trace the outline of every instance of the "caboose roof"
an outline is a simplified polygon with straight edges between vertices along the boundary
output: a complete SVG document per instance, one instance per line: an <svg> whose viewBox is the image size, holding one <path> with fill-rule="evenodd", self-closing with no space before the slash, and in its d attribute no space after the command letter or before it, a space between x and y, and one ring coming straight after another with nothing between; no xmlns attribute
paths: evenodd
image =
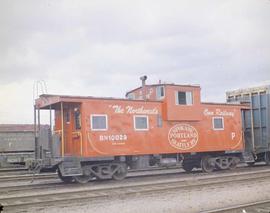
<svg viewBox="0 0 270 213"><path fill-rule="evenodd" d="M201 104L208 105L216 105L231 106L239 106L243 108L244 109L249 109L249 107L250 109L249 104L239 103L226 103L212 102L201 102Z"/></svg>
<svg viewBox="0 0 270 213"><path fill-rule="evenodd" d="M36 99L35 103L38 108L49 109L49 106L51 106L61 102L76 103L80 103L84 100L113 100L135 102L145 102L145 100L131 100L124 98L103 97L85 96L75 96L65 95L47 94L43 94L37 99ZM150 100L152 101L147 100L147 102L162 102L158 100Z"/></svg>
<svg viewBox="0 0 270 213"><path fill-rule="evenodd" d="M171 84L165 83L161 84L153 84L145 85L146 87L150 87L165 86L169 86L184 87L199 88L200 88L200 85L184 85L169 83ZM126 91L126 96L130 93L131 93L137 90L142 88L142 86L141 86L139 87L138 87L134 89L127 92Z"/></svg>

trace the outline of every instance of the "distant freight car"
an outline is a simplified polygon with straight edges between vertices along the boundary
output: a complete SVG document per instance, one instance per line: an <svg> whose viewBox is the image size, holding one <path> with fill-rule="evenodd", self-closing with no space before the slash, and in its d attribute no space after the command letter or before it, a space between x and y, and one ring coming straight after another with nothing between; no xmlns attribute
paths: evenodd
<svg viewBox="0 0 270 213"><path fill-rule="evenodd" d="M244 156L247 163L251 165L257 162L263 161L270 165L270 85L248 88L240 89L232 91L226 93L227 98L227 102L232 103L246 103L250 104L250 110L243 110L243 118L245 141L245 149Z"/></svg>
<svg viewBox="0 0 270 213"><path fill-rule="evenodd" d="M34 159L35 149L35 145L34 138L35 140L34 131L34 125L16 124L0 124L0 168L3 167L19 166L20 165L27 166L27 162ZM48 150L49 130L49 125L41 125L39 134L42 141L43 151Z"/></svg>
<svg viewBox="0 0 270 213"><path fill-rule="evenodd" d="M145 85L145 75L142 79L142 86L131 91L126 94L127 99L53 95L42 95L36 100L35 111L46 109L55 112L54 145L53 158L50 162L52 169L57 169L60 178L67 182L74 180L81 183L87 182L94 177L100 179L112 178L117 179L124 178L129 168L138 168L156 166L171 166L182 162L183 167L186 171L190 171L194 168L201 168L206 172L211 172L214 168L221 169L235 168L240 159L244 144L244 140L242 136L242 124L241 113L243 109L248 109L245 105L235 104L201 103L200 86L168 84Z"/></svg>

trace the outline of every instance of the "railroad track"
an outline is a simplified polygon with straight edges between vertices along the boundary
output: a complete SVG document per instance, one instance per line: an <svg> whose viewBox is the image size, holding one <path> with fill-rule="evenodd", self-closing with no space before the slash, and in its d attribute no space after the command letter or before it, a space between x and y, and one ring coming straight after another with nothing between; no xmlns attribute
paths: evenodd
<svg viewBox="0 0 270 213"><path fill-rule="evenodd" d="M270 200L265 200L263 201L259 201L251 203L234 206L223 208L217 209L201 212L202 213L269 213L270 211Z"/></svg>
<svg viewBox="0 0 270 213"><path fill-rule="evenodd" d="M33 179L33 175L28 173L27 175L22 175L16 176L16 175L0 177L0 188L0 194L4 192L26 191L28 191L45 188L62 187L68 186L73 184L62 183L58 177L55 173L36 174ZM206 173L201 173L200 169L199 171L194 171L190 174L184 172L178 169L180 168L179 167L168 169L163 168L148 170L131 170L125 180L121 181L123 182L131 178L135 179L139 177L145 177L143 178L151 177L155 176L155 179L162 178L162 176L166 176L171 178L174 177L179 177L179 175L193 175L198 174L202 176L207 175ZM246 167L238 170L239 172L244 171L253 171ZM235 171L226 170L224 171L219 171L218 174L225 173L230 173ZM97 181L103 183L111 181L110 178L109 180ZM23 181L26 183L19 184L18 180L19 181ZM269 167L258 168L261 170ZM1 182L4 182L5 186L1 184ZM76 183L74 187L79 187ZM16 181L15 185L11 183ZM5 184L7 182L11 184ZM212 174L217 174L216 172Z"/></svg>
<svg viewBox="0 0 270 213"><path fill-rule="evenodd" d="M21 191L30 191L52 188L56 188L58 189L68 187L78 187L79 185L75 183L68 184L63 182L58 179L57 175L53 173L54 174L46 174L48 175L40 174L35 176L33 180L33 175L27 176L20 176L18 177L14 176L2 178L2 182L8 180L7 182L14 182L14 180L29 181L28 183L18 184L18 182L14 185L0 185L0 193L13 193ZM208 175L199 171L195 171L190 174L183 172L177 167L176 168L166 169L162 168L149 170L131 170L125 180L121 181L124 182L129 179L146 178L155 176L155 180L161 178L165 176L169 178L181 178L186 176L195 175L199 175L203 176ZM107 179L109 180L105 180L97 181L98 185L99 183L106 184L111 182L114 180ZM223 173L234 172L227 169L227 171L219 171L218 174ZM243 171L250 171L250 168L241 168L240 172ZM1 182L1 176L0 178L0 184ZM42 182L38 181L36 180L41 180Z"/></svg>
<svg viewBox="0 0 270 213"><path fill-rule="evenodd" d="M181 177L169 179L168 178L156 181L152 179L147 182L146 181L135 183L132 180L125 183L119 182L115 182L115 185L96 185L94 182L89 184L83 185L76 187L67 187L63 190L41 190L37 193L31 193L13 196L7 196L5 197L1 196L0 203L7 209L26 208L36 206L43 206L65 204L80 203L86 201L104 198L115 197L125 197L129 195L140 194L145 194L163 192L182 189L189 189L201 187L212 186L233 182L239 183L254 180L258 181L266 178L270 178L270 169L261 171L238 172L231 174L207 175L196 177L196 176L183 179Z"/></svg>
<svg viewBox="0 0 270 213"><path fill-rule="evenodd" d="M20 185L13 185L5 186L7 185L1 186L0 184L0 194L15 193L21 191L25 191L23 192L52 188L62 189L61 188L73 187L77 188L82 185L75 183L64 183L58 179L52 182L51 180L41 182L39 181L36 185L35 178L32 183L28 183ZM179 173L181 173L178 169L164 170L166 169L161 169L159 170L155 170L151 171L147 170L133 171L129 173L125 180L122 180L122 182L129 181L129 179L145 178L149 178L155 176L155 179L161 178L165 176L172 178L173 177L179 177ZM109 180L101 180L95 181L96 184L104 184L113 183L116 181L112 180L108 179ZM93 182L91 182L84 185L84 186L88 184L92 184ZM165 171L167 172L162 172Z"/></svg>
<svg viewBox="0 0 270 213"><path fill-rule="evenodd" d="M46 179L58 179L58 177L56 173L45 173L35 174L33 177L33 174L28 171L22 170L23 171L18 171L14 173L10 173L8 172L4 173L4 172L0 174L0 184L4 182L4 183L8 182L21 181L32 181ZM150 172L154 172L165 171L166 173L170 173L170 171L176 171L180 172L181 171L179 166L175 166L177 167L165 168L160 168L160 167L148 169L136 170L131 170L130 169L129 174L139 173ZM250 170L250 168L248 167L239 166L239 170L243 169L245 170L246 169ZM10 169L6 171L11 171L11 169ZM197 170L198 173L200 170ZM196 172L197 171L192 171L194 172L192 173ZM261 166L264 167L266 166Z"/></svg>
<svg viewBox="0 0 270 213"><path fill-rule="evenodd" d="M25 173L18 172L14 173L2 173L0 176L0 183L3 182L23 181L32 181L43 179L58 179L58 177L56 173L45 173L35 174L33 177L33 174L27 171L23 172ZM130 174L135 173L142 172L146 172L151 171L149 172L160 171L169 171L178 170L179 173L180 169L179 165L178 167L166 168L153 168L146 170L148 169L134 170L130 170L129 172Z"/></svg>
<svg viewBox="0 0 270 213"><path fill-rule="evenodd" d="M3 167L0 167L0 173L4 172L15 171L19 171L26 170L27 172L27 168L25 167L11 167L7 168Z"/></svg>
<svg viewBox="0 0 270 213"><path fill-rule="evenodd" d="M31 174L27 173L29 174L25 174L9 175L5 175L0 176L0 183L2 182L6 183L6 182L23 181L30 181L40 179L54 179L58 178L57 174L55 173L38 174L35 174L33 177L33 174Z"/></svg>
<svg viewBox="0 0 270 213"><path fill-rule="evenodd" d="M12 175L17 175L28 174L29 172L27 168L24 168L17 167L13 168L0 168L0 178L1 176Z"/></svg>
<svg viewBox="0 0 270 213"><path fill-rule="evenodd" d="M31 181L33 178L33 174L28 171L29 170L22 169L16 170L16 168L10 169L0 169L0 183L3 182L12 182L16 180L17 181ZM181 166L174 166L176 167L165 168L159 167L148 169L135 170L131 170L130 169L129 174L141 172L148 172L148 171L152 172L159 171L165 171L178 170L180 171ZM52 179L57 178L59 177L55 174L57 173L42 173L38 174L35 174L34 176L34 180L41 179ZM244 165L240 165L239 169L246 168L242 166ZM199 171L201 170L196 170Z"/></svg>

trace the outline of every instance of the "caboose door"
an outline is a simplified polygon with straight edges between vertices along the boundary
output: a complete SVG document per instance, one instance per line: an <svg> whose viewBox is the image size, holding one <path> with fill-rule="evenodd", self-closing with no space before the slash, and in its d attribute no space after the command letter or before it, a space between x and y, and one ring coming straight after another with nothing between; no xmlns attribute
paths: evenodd
<svg viewBox="0 0 270 213"><path fill-rule="evenodd" d="M71 113L73 119L72 132L72 151L75 156L81 156L82 154L82 141L81 118L81 106L79 105L77 105L72 108Z"/></svg>
<svg viewBox="0 0 270 213"><path fill-rule="evenodd" d="M80 156L81 154L82 139L81 132L81 119L80 106L76 104L75 106L73 103L65 103L63 111L64 119L63 117L64 123L63 121L64 127L64 143L63 141L64 149L64 155L67 156Z"/></svg>

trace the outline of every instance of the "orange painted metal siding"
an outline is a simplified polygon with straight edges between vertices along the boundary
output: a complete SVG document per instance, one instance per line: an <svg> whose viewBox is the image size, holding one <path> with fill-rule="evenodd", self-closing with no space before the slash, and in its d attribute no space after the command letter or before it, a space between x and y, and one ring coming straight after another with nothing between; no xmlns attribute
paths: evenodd
<svg viewBox="0 0 270 213"><path fill-rule="evenodd" d="M163 121L162 127L158 127L157 118L161 111L161 103L131 103L133 108L139 108L144 107L147 109L157 109L159 114L154 114L148 115L149 121L149 131L139 131L134 129L133 118L134 114L124 113L115 113L110 106L115 104L123 109L131 105L127 102L93 101L83 104L85 117L84 142L84 156L100 156L123 155L157 154L164 153L206 152L211 151L238 150L243 149L243 141L241 127L241 118L240 107L235 107L221 106L217 107L210 105L205 105L202 111L214 112L214 114L202 114L202 121ZM101 114L106 113L108 117L108 131L91 131L90 122L90 117L91 113L96 114ZM223 116L224 120L224 130L213 130L212 121L212 117L218 117L215 112L229 112L231 116ZM193 147L191 140L195 140ZM175 144L172 139L176 139Z"/></svg>
<svg viewBox="0 0 270 213"><path fill-rule="evenodd" d="M198 87L185 87L173 86L169 86L167 87L166 88L166 94L165 103L167 106L166 114L166 118L167 120L178 121L178 120L183 121L197 121L202 119L202 109L200 101L200 88ZM176 102L176 94L178 91L187 92L192 92L193 96L193 101L192 105L177 105Z"/></svg>
<svg viewBox="0 0 270 213"><path fill-rule="evenodd" d="M112 156L119 155L136 155L151 154L174 153L207 152L214 151L229 151L242 150L244 142L242 135L241 109L246 107L239 105L217 104L201 103L200 98L200 87L167 85L165 89L165 97L162 101L133 100L102 98L90 98L58 96L58 100L64 103L64 111L69 110L70 114L70 121L64 123L64 131L65 135L64 150L65 155L73 155L87 157ZM189 106L176 105L175 100L175 91L192 91L193 95L193 104ZM107 130L93 130L91 124L91 115L95 114L100 115L107 115ZM138 130L134 129L134 116L143 115L148 117L148 130ZM75 129L74 108L78 108L81 114L81 129ZM61 113L56 103L56 123L55 128L56 132L62 130L61 119ZM224 130L213 130L213 118L223 118ZM42 101L38 101L40 107L47 108L46 103L42 105ZM154 91L150 100L155 100L155 95ZM153 92L157 86L153 86ZM140 92L135 90L134 93ZM52 96L55 101L56 97ZM51 99L48 95L47 99Z"/></svg>

